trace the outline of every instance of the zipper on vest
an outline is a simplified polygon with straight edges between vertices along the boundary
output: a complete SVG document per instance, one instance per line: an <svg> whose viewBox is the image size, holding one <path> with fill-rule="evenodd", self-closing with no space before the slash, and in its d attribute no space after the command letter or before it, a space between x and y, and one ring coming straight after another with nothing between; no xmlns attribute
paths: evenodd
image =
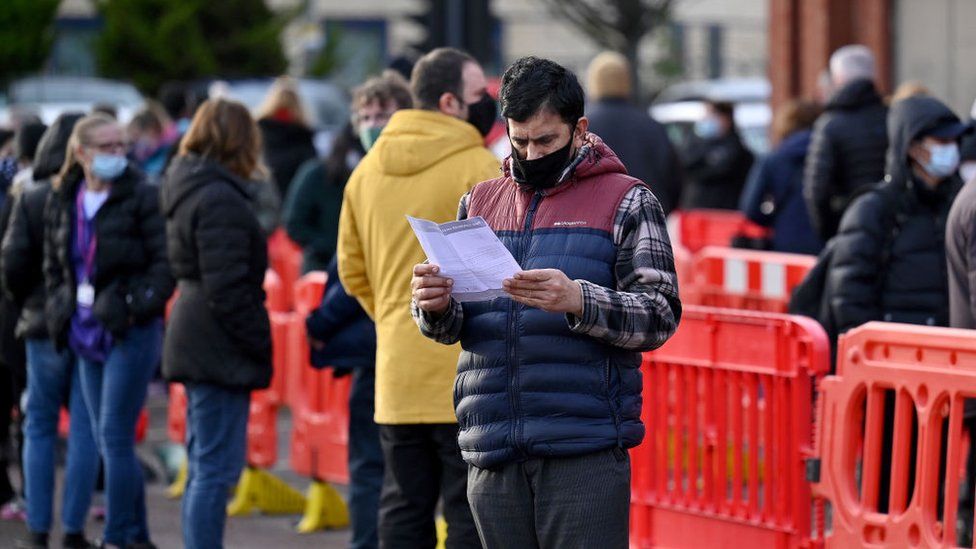
<svg viewBox="0 0 976 549"><path fill-rule="evenodd" d="M516 450L520 455L525 456L525 451L522 439L522 421L518 399L519 380L518 351L518 331L517 333L519 304L513 300L510 301L509 330L511 375L509 393L513 415L512 420L512 440ZM531 229L535 214L539 204L544 196L540 191L533 196L527 211L523 227L523 231L519 238L516 261L521 265L525 257L532 234Z"/></svg>

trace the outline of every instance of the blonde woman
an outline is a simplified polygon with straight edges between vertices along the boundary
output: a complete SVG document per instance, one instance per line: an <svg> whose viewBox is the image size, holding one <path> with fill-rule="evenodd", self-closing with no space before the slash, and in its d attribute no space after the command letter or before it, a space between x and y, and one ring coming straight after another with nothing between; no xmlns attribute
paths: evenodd
<svg viewBox="0 0 976 549"><path fill-rule="evenodd" d="M268 262L265 236L250 205L249 178L259 169L260 133L246 108L237 102L212 98L199 107L162 187L170 262L180 290L166 335L163 371L168 380L184 383L187 393L189 477L182 505L183 538L186 549L222 547L226 503L229 490L234 486L245 461L247 420L250 390L268 387L272 373L270 325L262 285Z"/></svg>
<svg viewBox="0 0 976 549"><path fill-rule="evenodd" d="M146 397L146 390L159 359L162 339L162 315L173 288L166 252L164 226L155 189L147 185L138 171L127 166L124 131L114 119L99 113L82 118L75 126L68 143L66 159L46 207L44 276L47 292L46 311L48 330L57 348L69 348L77 356L83 393L105 468L107 511L103 542L106 547L151 548L146 515L143 472L135 454L135 426Z"/></svg>
<svg viewBox="0 0 976 549"><path fill-rule="evenodd" d="M281 77L275 81L257 114L258 122L262 136L264 161L269 167L280 196L287 196L287 191L299 167L306 161L316 157L312 131L294 79L287 77Z"/></svg>

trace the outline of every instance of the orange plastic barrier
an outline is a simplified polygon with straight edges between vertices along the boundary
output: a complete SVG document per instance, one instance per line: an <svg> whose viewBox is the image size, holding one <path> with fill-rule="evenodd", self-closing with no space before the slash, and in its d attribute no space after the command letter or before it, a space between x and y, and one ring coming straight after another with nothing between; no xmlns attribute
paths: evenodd
<svg viewBox="0 0 976 549"><path fill-rule="evenodd" d="M740 212L728 210L695 209L682 211L677 213L679 226L679 243L694 254L706 246L716 246L729 247L733 237L740 234L754 238L762 237L769 234L769 230L759 226L747 220Z"/></svg>
<svg viewBox="0 0 976 549"><path fill-rule="evenodd" d="M691 269L691 289L686 296L682 288L682 302L711 306L771 312L786 312L793 289L799 284L817 261L815 256L715 247L703 248L694 258Z"/></svg>
<svg viewBox="0 0 976 549"><path fill-rule="evenodd" d="M681 299L683 303L695 303L697 302L693 296L694 292L694 287L692 279L692 269L694 258L693 254L685 247L678 245L672 245L676 272L678 279L679 290Z"/></svg>
<svg viewBox="0 0 976 549"><path fill-rule="evenodd" d="M811 541L811 491L805 477L804 460L812 454L813 385L829 368L828 338L821 327L810 319L783 315L687 306L676 335L659 350L646 354L643 366L644 400L643 417L648 433L643 443L632 451L631 547L777 547L801 547Z"/></svg>
<svg viewBox="0 0 976 549"><path fill-rule="evenodd" d="M304 320L307 314L321 303L327 276L324 272L312 272L300 279L295 288L295 302L298 319L293 327L289 348L294 350L289 367L300 381L296 385L299 389L292 397L292 407L295 412L291 445L291 467L298 473L320 480L348 483L347 457L349 412L348 405L351 376L334 378L331 369L314 370L309 363L308 346Z"/></svg>
<svg viewBox="0 0 976 549"><path fill-rule="evenodd" d="M282 278L277 272L272 269L268 269L265 274L263 288L266 294L266 306L269 311L274 312L285 312L290 310L291 304L289 296L288 298L287 288Z"/></svg>
<svg viewBox="0 0 976 549"><path fill-rule="evenodd" d="M169 383L169 397L167 419L167 435L170 440L177 443L184 443L186 439L187 427L186 414L188 402L184 386L180 383Z"/></svg>
<svg viewBox="0 0 976 549"><path fill-rule="evenodd" d="M144 441L147 434L149 418L148 411L144 408L141 412L137 420L136 429L136 442L140 443ZM66 438L69 436L70 426L70 414L63 407L60 411L58 428L59 436Z"/></svg>
<svg viewBox="0 0 976 549"><path fill-rule="evenodd" d="M289 238L283 229L277 229L268 240L269 252L269 260L271 267L281 278L286 306L283 310L291 310L294 285L301 275L302 255L301 248Z"/></svg>
<svg viewBox="0 0 976 549"><path fill-rule="evenodd" d="M886 546L921 547L955 547L960 473L968 447L962 432L964 400L976 397L976 331L873 322L853 330L840 338L836 375L825 378L821 384L821 401L818 407L820 475L815 492L832 503L832 531L826 539L826 547ZM888 501L880 497L882 455L891 453ZM890 447L884 448L884 430L891 430Z"/></svg>
<svg viewBox="0 0 976 549"><path fill-rule="evenodd" d="M291 443L291 466L295 472L315 479L346 484L350 481L347 464L349 415L348 404L352 376L333 378L331 369L312 371L308 378L310 399L308 408L304 408L294 419Z"/></svg>
<svg viewBox="0 0 976 549"><path fill-rule="evenodd" d="M296 325L289 328L288 336L287 353L283 368L287 381L286 403L294 410L301 409L304 395L308 390L305 386L305 379L308 373L312 371L309 359L309 345L306 337L305 320L309 313L320 305L327 280L327 272L315 271L305 275L296 282L294 299L295 313L293 320Z"/></svg>

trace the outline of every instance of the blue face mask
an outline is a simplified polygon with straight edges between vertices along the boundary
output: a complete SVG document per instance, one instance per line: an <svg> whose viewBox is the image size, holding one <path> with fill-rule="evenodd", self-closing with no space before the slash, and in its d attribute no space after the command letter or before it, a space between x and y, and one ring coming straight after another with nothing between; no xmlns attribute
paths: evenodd
<svg viewBox="0 0 976 549"><path fill-rule="evenodd" d="M111 181L122 175L126 168L127 164L126 156L100 153L96 153L93 159L91 169L93 174L98 178L105 181Z"/></svg>
<svg viewBox="0 0 976 549"><path fill-rule="evenodd" d="M960 160L960 154L958 144L952 143L937 145L928 145L927 148L930 153L929 161L922 166L928 174L938 179L943 179L952 175L958 169Z"/></svg>
<svg viewBox="0 0 976 549"><path fill-rule="evenodd" d="M694 132L699 138L706 139L711 139L719 136L721 132L721 127L719 121L712 117L706 117L706 118L696 121L694 128Z"/></svg>

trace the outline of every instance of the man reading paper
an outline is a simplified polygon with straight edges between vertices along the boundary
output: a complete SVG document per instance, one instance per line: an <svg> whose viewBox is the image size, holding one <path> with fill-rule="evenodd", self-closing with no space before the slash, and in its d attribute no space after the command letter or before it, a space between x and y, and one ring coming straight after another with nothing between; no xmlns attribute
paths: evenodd
<svg viewBox="0 0 976 549"><path fill-rule="evenodd" d="M503 282L507 297L464 303L452 297L452 283L435 263L414 266L412 314L424 335L444 344L462 343L453 401L460 426L459 445L468 467L468 498L482 542L487 549L515 547L628 547L630 465L627 450L642 441L640 352L660 347L676 330L681 311L672 251L659 202L645 183L628 176L617 156L597 136L587 132L583 92L574 74L551 61L529 57L516 61L502 76L501 103L513 149L501 178L481 183L461 199L458 219L482 216L524 270Z"/></svg>

